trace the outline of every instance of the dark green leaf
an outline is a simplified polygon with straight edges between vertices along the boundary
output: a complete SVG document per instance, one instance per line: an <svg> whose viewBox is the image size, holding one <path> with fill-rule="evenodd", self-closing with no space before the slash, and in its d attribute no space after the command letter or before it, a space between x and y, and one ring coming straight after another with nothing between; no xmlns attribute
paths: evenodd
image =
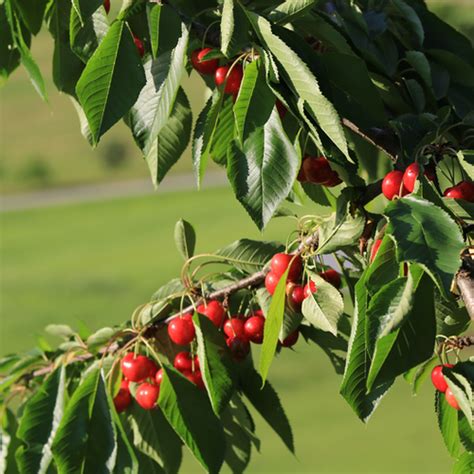
<svg viewBox="0 0 474 474"><path fill-rule="evenodd" d="M22 19L27 26L30 32L35 35L40 31L42 23L48 0L14 0L14 4L18 9L20 13Z"/></svg>
<svg viewBox="0 0 474 474"><path fill-rule="evenodd" d="M290 23L294 21L299 17L304 15L312 9L316 2L316 0L286 0L275 8L268 14L268 18L273 22L281 24Z"/></svg>
<svg viewBox="0 0 474 474"><path fill-rule="evenodd" d="M438 424L445 444L451 456L455 458L459 456L461 449L461 445L458 430L458 413L446 402L444 394L437 391L435 393L435 402Z"/></svg>
<svg viewBox="0 0 474 474"><path fill-rule="evenodd" d="M240 52L250 39L248 33L249 27L248 21L243 11L239 7L235 5L234 0L224 0L223 3L221 21L221 51L226 57L230 57Z"/></svg>

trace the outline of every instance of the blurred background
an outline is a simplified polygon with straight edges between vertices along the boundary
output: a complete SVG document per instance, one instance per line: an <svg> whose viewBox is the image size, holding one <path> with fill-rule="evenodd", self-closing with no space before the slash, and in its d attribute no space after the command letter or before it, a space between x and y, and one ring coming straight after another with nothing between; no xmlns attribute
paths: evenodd
<svg viewBox="0 0 474 474"><path fill-rule="evenodd" d="M0 90L0 173L2 209L0 216L0 355L30 348L48 323L62 323L94 329L126 320L136 306L146 301L160 285L178 274L182 263L173 243L173 226L181 216L195 225L198 237L197 252L211 251L243 236L282 240L293 224L280 218L270 224L263 235L258 232L218 175L211 171L207 186L199 192L193 188L192 167L189 151L172 170L158 193L153 191L147 167L124 124L114 127L95 150L91 149L80 133L78 120L70 100L55 90L51 77L52 42L48 35L42 33L36 39L32 51L48 83L49 103L40 101L22 68ZM270 378L280 395L294 430L297 453L296 458L289 454L274 434L257 418L257 429L262 441L262 453L254 456L248 472L409 473L450 472L450 461L439 434L433 410L433 391L429 383L416 398L412 398L407 384L402 381L389 393L367 427L358 421L338 393L339 378L334 374L323 352L300 341L294 351L285 351L273 365ZM427 3L444 19L474 39L474 0L432 0ZM194 107L201 107L204 90L199 81L189 80L186 89ZM187 457L183 472L199 471L197 464Z"/></svg>

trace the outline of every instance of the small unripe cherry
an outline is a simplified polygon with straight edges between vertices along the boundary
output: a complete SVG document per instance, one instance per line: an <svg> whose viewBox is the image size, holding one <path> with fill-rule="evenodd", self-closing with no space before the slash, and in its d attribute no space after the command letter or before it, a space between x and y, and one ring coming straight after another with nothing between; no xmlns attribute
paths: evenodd
<svg viewBox="0 0 474 474"><path fill-rule="evenodd" d="M240 338L245 338L244 321L239 318L234 317L229 319L224 323L223 330L227 337L232 337L236 336Z"/></svg>
<svg viewBox="0 0 474 474"><path fill-rule="evenodd" d="M305 298L309 297L310 296L317 291L317 287L314 281L310 280L304 287L304 292Z"/></svg>
<svg viewBox="0 0 474 474"><path fill-rule="evenodd" d="M273 295L280 279L280 277L275 274L276 273L270 272L266 275L265 280L265 286L268 292L272 295Z"/></svg>
<svg viewBox="0 0 474 474"><path fill-rule="evenodd" d="M215 74L215 82L217 86L219 86L225 83L224 93L236 96L239 91L243 76L243 69L240 64L236 64L232 69L230 65L221 66L216 69Z"/></svg>
<svg viewBox="0 0 474 474"><path fill-rule="evenodd" d="M442 365L438 365L434 367L431 373L431 379L434 386L437 390L444 393L448 387L448 385L443 374L443 367L447 367L450 368L455 367L451 364L445 364L444 366Z"/></svg>
<svg viewBox="0 0 474 474"><path fill-rule="evenodd" d="M134 36L133 35L133 40L138 52L141 58L142 57L143 57L145 53L144 45L143 43L138 37Z"/></svg>
<svg viewBox="0 0 474 474"><path fill-rule="evenodd" d="M195 335L195 329L192 320L185 316L176 318L169 322L168 327L168 334L170 338L175 344L182 345L187 345L194 339Z"/></svg>
<svg viewBox="0 0 474 474"><path fill-rule="evenodd" d="M394 170L386 174L383 180L382 185L382 191L384 195L387 199L392 200L396 196L400 197L405 195L407 192L403 185L403 172L398 170Z"/></svg>
<svg viewBox="0 0 474 474"><path fill-rule="evenodd" d="M132 352L129 352L122 358L121 363L121 369L124 376L127 380L134 382L140 382L147 378L151 376L152 362L148 357L141 355L136 355Z"/></svg>
<svg viewBox="0 0 474 474"><path fill-rule="evenodd" d="M146 410L150 410L154 408L156 404L159 394L160 389L157 385L149 383L141 383L137 388L135 393L135 397L136 401L140 406Z"/></svg>
<svg viewBox="0 0 474 474"><path fill-rule="evenodd" d="M230 350L234 359L240 361L246 358L250 351L250 345L247 339L236 337L230 337L225 341Z"/></svg>
<svg viewBox="0 0 474 474"><path fill-rule="evenodd" d="M247 319L244 325L244 329L246 338L256 344L261 344L263 340L264 332L265 318L260 315L254 315Z"/></svg>
<svg viewBox="0 0 474 474"><path fill-rule="evenodd" d="M339 273L335 270L333 269L329 269L325 271L318 274L329 283L333 286L339 289L341 285L341 277Z"/></svg>
<svg viewBox="0 0 474 474"><path fill-rule="evenodd" d="M276 253L272 258L270 264L271 272L280 278L284 274L291 262L291 265L288 274L287 281L296 281L300 278L302 270L302 260L299 255L295 255L284 253Z"/></svg>
<svg viewBox="0 0 474 474"><path fill-rule="evenodd" d="M193 362L193 356L189 353L191 352L183 351L176 354L173 365L178 371L192 370Z"/></svg>
<svg viewBox="0 0 474 474"><path fill-rule="evenodd" d="M191 55L191 62L195 70L202 74L209 75L213 75L216 71L219 66L219 62L217 58L213 59L203 60L206 55L214 49L207 47L206 48L198 49L194 50Z"/></svg>
<svg viewBox="0 0 474 474"><path fill-rule="evenodd" d="M211 320L214 325L219 328L221 327L224 321L225 315L225 311L223 307L219 302L215 300L210 300L206 305L202 304L197 307L197 311L201 314L205 315L207 318Z"/></svg>
<svg viewBox="0 0 474 474"><path fill-rule="evenodd" d="M334 177L329 161L323 156L316 157L312 156L308 156L303 159L302 166L306 180L312 183L317 184L322 184Z"/></svg>
<svg viewBox="0 0 474 474"><path fill-rule="evenodd" d="M457 410L460 410L460 407L456 398L449 387L448 387L445 392L445 398L448 404L452 407Z"/></svg>
<svg viewBox="0 0 474 474"><path fill-rule="evenodd" d="M281 340L281 345L284 347L291 347L296 344L297 341L299 337L299 332L300 331L296 330L285 338L282 342Z"/></svg>
<svg viewBox="0 0 474 474"><path fill-rule="evenodd" d="M377 254L379 249L382 242L382 239L377 239L374 243L371 249L370 258L370 262L373 262Z"/></svg>

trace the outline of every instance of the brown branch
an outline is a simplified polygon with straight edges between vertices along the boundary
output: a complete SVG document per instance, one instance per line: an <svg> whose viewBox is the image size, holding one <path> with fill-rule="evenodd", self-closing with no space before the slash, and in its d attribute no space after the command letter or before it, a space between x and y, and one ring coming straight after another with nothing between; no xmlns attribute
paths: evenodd
<svg viewBox="0 0 474 474"><path fill-rule="evenodd" d="M472 275L469 271L463 269L458 272L456 279L456 282L467 311L470 316L472 322L474 319L474 279Z"/></svg>

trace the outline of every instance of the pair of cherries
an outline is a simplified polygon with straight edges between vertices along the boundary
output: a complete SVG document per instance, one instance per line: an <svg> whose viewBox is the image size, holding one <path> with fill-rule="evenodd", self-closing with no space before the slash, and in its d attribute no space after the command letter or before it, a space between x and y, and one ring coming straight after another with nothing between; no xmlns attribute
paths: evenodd
<svg viewBox="0 0 474 474"><path fill-rule="evenodd" d="M434 386L438 391L445 394L445 398L447 403L451 406L457 410L461 409L453 393L449 387L445 379L443 372L443 368L451 368L455 367L451 364L445 364L443 365L438 365L434 367L431 373L431 379Z"/></svg>

